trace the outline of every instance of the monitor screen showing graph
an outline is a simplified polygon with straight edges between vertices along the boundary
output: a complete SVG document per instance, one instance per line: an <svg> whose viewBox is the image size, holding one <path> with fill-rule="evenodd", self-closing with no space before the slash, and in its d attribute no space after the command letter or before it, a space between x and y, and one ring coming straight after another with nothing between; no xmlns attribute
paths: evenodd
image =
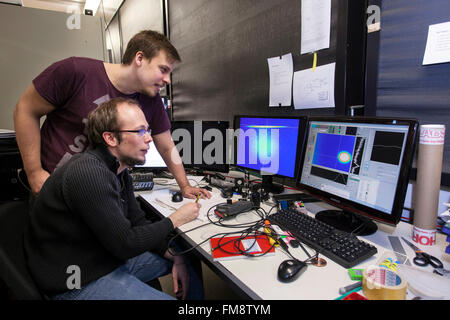
<svg viewBox="0 0 450 320"><path fill-rule="evenodd" d="M367 215L371 218L376 218L392 223L398 223L402 210L409 172L414 149L417 126L416 121L375 118L310 118L308 125L308 136L298 184L311 192L328 198L333 205L350 210L354 209Z"/></svg>

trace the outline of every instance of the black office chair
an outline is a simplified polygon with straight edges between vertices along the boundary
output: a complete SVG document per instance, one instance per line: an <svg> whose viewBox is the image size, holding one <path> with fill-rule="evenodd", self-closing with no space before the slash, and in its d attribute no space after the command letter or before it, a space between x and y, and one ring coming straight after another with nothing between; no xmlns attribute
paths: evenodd
<svg viewBox="0 0 450 320"><path fill-rule="evenodd" d="M24 300L41 300L46 297L40 293L27 268L24 255L23 242L23 234L29 222L29 213L28 200L21 200L4 203L0 205L0 277L12 292L13 299Z"/></svg>

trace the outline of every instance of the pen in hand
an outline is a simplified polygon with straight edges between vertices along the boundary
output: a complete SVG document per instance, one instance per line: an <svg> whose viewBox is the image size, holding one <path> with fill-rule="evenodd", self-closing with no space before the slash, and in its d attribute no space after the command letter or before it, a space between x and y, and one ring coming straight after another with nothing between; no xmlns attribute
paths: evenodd
<svg viewBox="0 0 450 320"><path fill-rule="evenodd" d="M201 197L201 194L198 194L196 199L195 202L195 203L199 203L198 202Z"/></svg>

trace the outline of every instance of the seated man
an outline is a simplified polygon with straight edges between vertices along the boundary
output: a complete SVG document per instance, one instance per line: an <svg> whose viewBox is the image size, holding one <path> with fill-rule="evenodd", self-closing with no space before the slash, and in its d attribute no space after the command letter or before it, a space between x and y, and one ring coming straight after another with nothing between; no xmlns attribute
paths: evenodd
<svg viewBox="0 0 450 320"><path fill-rule="evenodd" d="M73 156L69 161L54 172L44 184L32 211L30 225L25 234L25 251L29 269L39 288L52 299L173 299L172 297L149 286L144 283L172 271L174 290L178 297L191 299L202 298L202 286L200 281L193 287L196 277L190 276L182 256L172 255L173 249L167 247L168 235L172 230L198 217L200 205L194 202L185 205L168 217L154 223L146 219L134 196L132 182L128 169L137 164L143 164L152 139L145 116L137 102L123 98L115 98L101 105L89 114L87 126L91 148L84 153Z"/></svg>

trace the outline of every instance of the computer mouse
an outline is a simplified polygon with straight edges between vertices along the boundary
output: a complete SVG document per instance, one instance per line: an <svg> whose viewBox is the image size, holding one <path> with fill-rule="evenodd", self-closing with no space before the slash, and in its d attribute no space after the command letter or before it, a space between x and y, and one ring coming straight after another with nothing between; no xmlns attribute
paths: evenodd
<svg viewBox="0 0 450 320"><path fill-rule="evenodd" d="M172 202L179 202L183 201L183 196L181 192L180 191L176 191L178 192L173 193L172 198Z"/></svg>
<svg viewBox="0 0 450 320"><path fill-rule="evenodd" d="M286 260L281 263L278 269L278 280L282 282L290 282L295 280L305 271L307 267L306 263L299 260L295 260L291 259L292 260Z"/></svg>

